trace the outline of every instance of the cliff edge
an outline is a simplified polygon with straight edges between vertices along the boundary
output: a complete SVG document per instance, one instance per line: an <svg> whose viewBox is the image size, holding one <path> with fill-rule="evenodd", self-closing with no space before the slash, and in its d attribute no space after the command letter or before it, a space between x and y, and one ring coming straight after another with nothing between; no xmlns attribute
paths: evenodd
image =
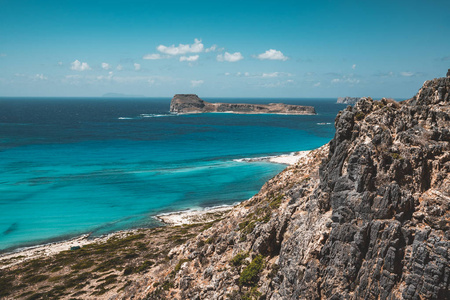
<svg viewBox="0 0 450 300"><path fill-rule="evenodd" d="M176 94L171 101L170 108L170 113L211 113L216 112L246 114L262 114L266 113L275 114L289 114L312 115L316 114L314 107L310 106L290 105L280 103L260 104L227 103L210 103L203 100L194 94Z"/></svg>
<svg viewBox="0 0 450 300"><path fill-rule="evenodd" d="M167 264L154 267L140 282L136 282L124 290L123 298L174 299L450 299L450 77L428 80L413 98L399 103L388 99L374 101L370 98L363 98L353 107L348 107L337 115L335 122L336 134L330 143L312 152L295 166L289 167L266 183L258 194L237 206L223 219L184 244L172 249L167 257Z"/></svg>

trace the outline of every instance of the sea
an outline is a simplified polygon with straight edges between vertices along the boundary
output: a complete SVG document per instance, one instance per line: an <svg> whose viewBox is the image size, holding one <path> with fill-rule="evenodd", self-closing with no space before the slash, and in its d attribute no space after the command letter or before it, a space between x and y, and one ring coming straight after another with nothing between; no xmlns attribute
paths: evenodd
<svg viewBox="0 0 450 300"><path fill-rule="evenodd" d="M250 198L257 193L266 181L284 169L286 165L262 161L246 162L240 159L270 156L317 148L330 141L334 134L334 118L346 105L335 104L336 99L243 99L209 98L204 100L215 102L260 103L281 102L289 104L310 105L315 107L318 115L278 115L274 114L248 115L220 113L177 115L169 113L170 98L0 98L0 252L7 252L25 247L69 239L84 234L99 236L121 230L162 226L155 215L190 209L201 209L224 205L231 205Z"/></svg>

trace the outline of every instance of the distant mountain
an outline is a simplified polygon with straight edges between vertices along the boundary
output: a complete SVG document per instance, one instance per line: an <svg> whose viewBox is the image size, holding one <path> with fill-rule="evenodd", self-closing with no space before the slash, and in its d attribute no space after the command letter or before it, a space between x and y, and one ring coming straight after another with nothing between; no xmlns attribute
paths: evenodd
<svg viewBox="0 0 450 300"><path fill-rule="evenodd" d="M146 96L142 95L131 95L119 93L105 93L107 94L103 94L102 97L117 98L131 98L129 97L136 98L142 98Z"/></svg>

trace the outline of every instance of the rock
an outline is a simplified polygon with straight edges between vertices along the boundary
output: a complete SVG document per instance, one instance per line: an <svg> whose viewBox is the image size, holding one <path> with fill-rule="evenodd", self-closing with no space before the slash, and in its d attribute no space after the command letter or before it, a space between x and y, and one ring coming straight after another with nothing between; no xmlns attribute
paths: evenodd
<svg viewBox="0 0 450 300"><path fill-rule="evenodd" d="M202 233L191 242L173 252L172 265L176 264L178 257L189 257L193 253L199 253L200 258L186 263L186 277L175 277L175 285L165 295L178 292L186 299L199 295L199 299L240 299L258 291L264 299L450 299L450 86L450 77L428 80L413 98L399 103L385 98L379 101L364 97L353 107L349 106L337 115L335 122L336 131L333 139L328 145L312 151L296 165L289 167L266 183L257 195L235 207L224 219ZM240 278L244 271L260 254L263 258L263 265L255 270L253 286L240 285ZM145 285L133 294L146 299ZM208 105L189 96L194 106ZM207 238L213 243L196 246Z"/></svg>

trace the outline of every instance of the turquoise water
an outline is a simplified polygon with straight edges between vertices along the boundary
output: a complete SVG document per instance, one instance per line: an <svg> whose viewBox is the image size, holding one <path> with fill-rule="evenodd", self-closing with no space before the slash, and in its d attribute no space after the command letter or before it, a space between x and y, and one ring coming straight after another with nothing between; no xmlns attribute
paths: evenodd
<svg viewBox="0 0 450 300"><path fill-rule="evenodd" d="M257 192L265 182L283 169L284 165L261 162L250 163L234 161L240 158L265 156L316 148L328 142L334 134L333 124L336 113L345 106L334 104L335 99L283 99L285 103L315 105L318 116L208 114L175 116L168 114L170 99L38 99L0 98L0 196L0 251L52 241L61 240L89 232L95 236L118 230L161 225L153 216L160 213L192 208L199 208L235 203L249 198ZM269 103L274 99L251 99L244 102ZM243 99L219 99L225 101L243 102Z"/></svg>

